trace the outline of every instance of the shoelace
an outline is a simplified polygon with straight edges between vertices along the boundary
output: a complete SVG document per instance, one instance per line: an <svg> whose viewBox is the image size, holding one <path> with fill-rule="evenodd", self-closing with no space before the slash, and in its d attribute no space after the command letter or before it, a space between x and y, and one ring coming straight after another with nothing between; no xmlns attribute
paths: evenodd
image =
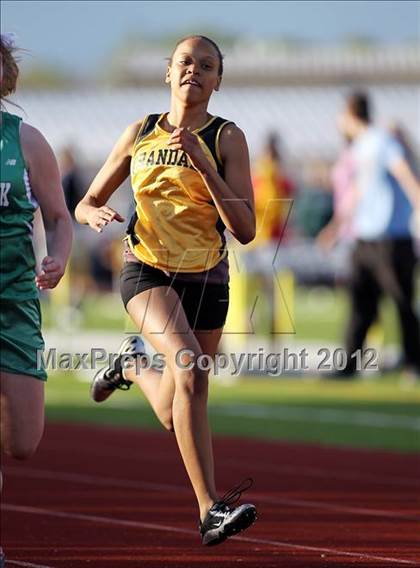
<svg viewBox="0 0 420 568"><path fill-rule="evenodd" d="M253 484L253 478L247 478L241 482L241 483L234 487L224 494L222 498L214 504L220 505L224 505L227 507L234 505L238 502L243 492L247 491Z"/></svg>
<svg viewBox="0 0 420 568"><path fill-rule="evenodd" d="M253 478L247 478L238 485L234 487L224 494L223 497L214 503L209 512L209 514L213 516L213 518L217 517L221 517L226 518L231 512L231 506L238 502L243 492L249 489L253 484ZM200 522L199 526L201 531L204 524Z"/></svg>

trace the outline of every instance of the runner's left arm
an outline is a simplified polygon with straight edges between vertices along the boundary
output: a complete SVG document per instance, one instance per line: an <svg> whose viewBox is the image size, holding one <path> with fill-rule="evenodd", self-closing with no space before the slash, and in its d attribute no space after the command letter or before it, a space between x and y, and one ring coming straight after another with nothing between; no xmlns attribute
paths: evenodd
<svg viewBox="0 0 420 568"><path fill-rule="evenodd" d="M54 288L63 276L71 249L73 234L71 217L66 206L58 165L52 149L42 134L35 128L23 122L21 130L21 139L22 149L27 167L31 189L39 204L46 233L47 255L42 261L40 274L36 276L36 283L39 289Z"/></svg>
<svg viewBox="0 0 420 568"><path fill-rule="evenodd" d="M182 149L187 153L193 165L201 175L225 226L240 243L246 244L254 239L256 230L256 222L254 196L251 179L249 156L248 149L244 133L236 125L228 124L223 128L220 138L220 152L224 165L225 175L223 179L210 163L203 151L196 136L185 129L177 129L172 133L169 145L174 149Z"/></svg>

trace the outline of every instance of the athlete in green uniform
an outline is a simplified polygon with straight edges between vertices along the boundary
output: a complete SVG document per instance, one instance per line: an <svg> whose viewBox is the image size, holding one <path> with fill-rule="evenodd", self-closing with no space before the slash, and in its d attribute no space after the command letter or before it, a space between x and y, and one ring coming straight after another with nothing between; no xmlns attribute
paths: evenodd
<svg viewBox="0 0 420 568"><path fill-rule="evenodd" d="M57 163L53 152L43 136L38 130L22 122L20 118L4 110L4 99L15 91L18 69L14 56L15 47L7 35L1 35L0 42L1 113L0 117L1 133L0 148L1 152L0 171L0 306L1 310L0 333L1 449L18 459L24 459L33 454L41 438L44 425L44 382L47 375L37 362L37 350L43 350L43 341L40 329L41 321L37 288L42 289L54 288L62 278L70 251L72 238L72 226L70 216L66 208ZM32 245L32 232L34 213L39 205L41 211L46 233L48 256L43 259L40 269L36 275L34 252Z"/></svg>

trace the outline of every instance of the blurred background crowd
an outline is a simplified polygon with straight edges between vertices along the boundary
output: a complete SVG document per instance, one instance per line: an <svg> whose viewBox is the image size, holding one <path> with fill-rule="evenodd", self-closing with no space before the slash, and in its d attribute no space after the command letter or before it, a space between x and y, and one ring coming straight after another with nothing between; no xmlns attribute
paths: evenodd
<svg viewBox="0 0 420 568"><path fill-rule="evenodd" d="M347 145L337 126L337 118L343 107L346 96L356 88L362 88L370 96L375 122L402 142L415 168L420 141L419 124L419 77L420 54L414 45L401 46L394 51L367 45L351 45L329 52L319 47L319 58L312 47L255 46L242 49L240 44L224 51L226 68L223 88L212 101L210 111L232 119L243 129L249 142L259 225L255 246L280 241L283 248L293 251L298 247L299 254L293 269L301 283L334 283L337 270L345 269L339 258L327 259L320 266L318 253L311 248L316 238L333 215L334 185L341 183L334 175L334 168ZM42 74L28 89L24 82L16 101L33 124L41 124L58 155L68 207L72 213L119 135L130 122L152 112L165 111L170 96L162 81L168 49L143 48L126 63L128 76L121 77L115 86L44 86ZM108 235L99 237L76 226L77 236L86 248L90 290L112 291L114 270L119 270L119 255L114 253L120 240L121 226L110 227ZM128 217L133 201L128 182L118 193L115 199L119 212ZM280 200L267 209L270 200ZM287 263L293 263L292 255L287 255Z"/></svg>
<svg viewBox="0 0 420 568"><path fill-rule="evenodd" d="M345 310L335 299L348 280L353 237L350 228L342 227L333 247L327 228L337 208L346 207L344 194L350 178L349 145L337 121L348 94L357 90L368 95L375 124L399 141L414 172L419 174L420 126L420 55L419 38L408 31L397 38L352 31L331 39L296 37L282 33L250 38L249 33L229 31L229 26L200 28L196 25L185 29L178 18L172 30L147 36L126 31L102 66L87 71L76 62L71 68L54 65L46 58L23 55L22 77L15 101L20 107L11 109L42 130L58 155L67 204L72 213L119 135L129 123L147 114L167 110L170 94L163 82L166 64L175 38L193 32L205 33L219 43L225 56L225 71L221 91L212 98L210 112L230 119L244 130L249 144L258 220L257 237L242 254L246 274L258 274L264 280L253 284L265 295L264 278L274 272L291 275L293 283L288 302L300 303L291 317L294 321L285 332L296 333L301 310L311 312L308 302L310 297L314 312L322 305L325 313L312 322L312 336L322 340L317 323L328 310ZM67 284L63 285L60 303L70 305L72 315L66 324L77 328L83 306L93 296L118 297L123 229L114 223L101 235L75 224L76 237ZM111 205L128 220L133 205L133 198L128 180L112 199ZM419 240L414 224L410 219L410 227L418 255ZM338 341L337 328L330 322L331 335ZM322 35L322 21L313 21L317 31ZM272 319L273 301L264 318ZM267 334L271 324L260 322ZM335 7L337 18L343 17L335 2ZM26 47L25 37L21 36L18 43Z"/></svg>

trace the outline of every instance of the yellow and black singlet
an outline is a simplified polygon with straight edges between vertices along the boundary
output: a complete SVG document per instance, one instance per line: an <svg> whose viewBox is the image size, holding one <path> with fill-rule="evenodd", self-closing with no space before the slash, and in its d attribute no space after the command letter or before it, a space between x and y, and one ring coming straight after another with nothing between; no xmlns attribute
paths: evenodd
<svg viewBox="0 0 420 568"><path fill-rule="evenodd" d="M134 145L131 163L131 181L136 207L127 229L127 239L131 250L137 259L153 267L170 272L203 272L215 267L227 254L224 232L225 228L210 194L201 176L193 166L187 154L182 150L171 149L167 144L171 135L159 125L165 114L152 114L144 119ZM220 133L225 125L232 122L219 117L213 117L202 127L194 131L208 160L223 178L224 170L219 148Z"/></svg>

